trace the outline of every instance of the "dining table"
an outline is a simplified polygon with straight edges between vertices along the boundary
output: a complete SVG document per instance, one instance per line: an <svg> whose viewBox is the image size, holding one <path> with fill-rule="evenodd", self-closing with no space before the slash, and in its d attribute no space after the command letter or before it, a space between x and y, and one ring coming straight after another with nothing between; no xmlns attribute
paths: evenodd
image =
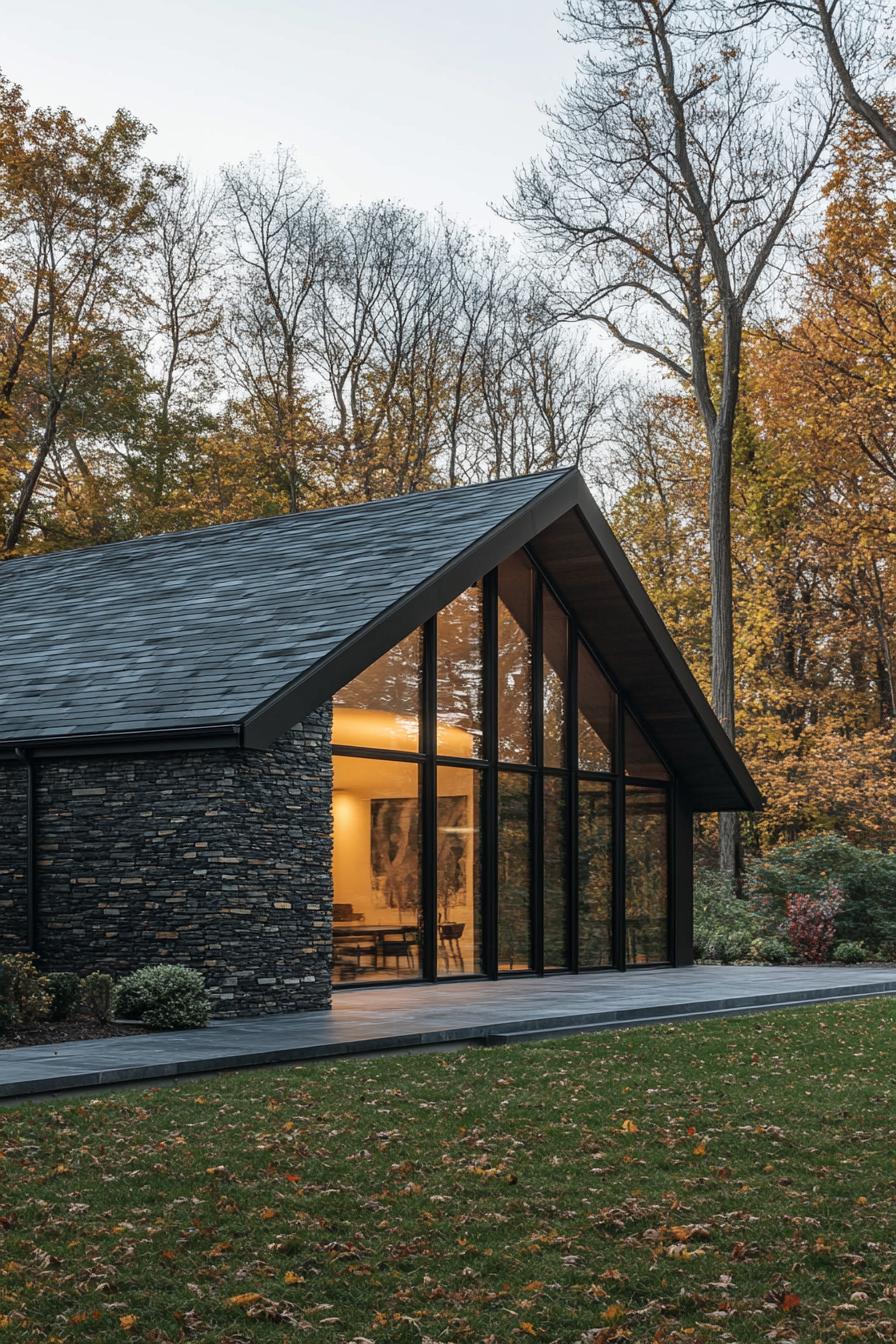
<svg viewBox="0 0 896 1344"><path fill-rule="evenodd" d="M418 925L403 923L378 924L354 921L334 921L332 926L334 946L339 942L346 942L362 938L372 939L374 944L374 959L376 964L383 956L382 950L386 937L414 935L415 941L418 934Z"/></svg>

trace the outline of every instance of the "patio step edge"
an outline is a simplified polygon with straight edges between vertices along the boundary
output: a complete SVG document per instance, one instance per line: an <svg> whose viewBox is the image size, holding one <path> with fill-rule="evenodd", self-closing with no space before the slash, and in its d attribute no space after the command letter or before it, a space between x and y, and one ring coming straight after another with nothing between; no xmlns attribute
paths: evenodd
<svg viewBox="0 0 896 1344"><path fill-rule="evenodd" d="M520 1044L616 1029L754 1014L774 1009L799 1008L819 1004L846 1002L868 997L886 997L896 995L896 984L886 987L860 988L852 990L838 989L809 997L802 995L763 1002L735 1002L721 1006L704 1006L681 1012L667 1009L648 1015L622 1015L614 1021L572 1023L554 1027L546 1026L529 1030L493 1031L484 1038L484 1043L490 1045Z"/></svg>
<svg viewBox="0 0 896 1344"><path fill-rule="evenodd" d="M790 1006L827 999L833 996L852 998L868 995L896 993L896 976L872 983L867 981L812 988L749 994L734 994L696 1002L693 998L667 1004L652 1003L634 1007L624 1006L614 1009L606 1009L538 1016L538 1027L532 1027L532 1019L510 1020L483 1027L483 1034L527 1032L531 1030L575 1028L582 1026L610 1026L642 1020L650 1021L659 1015L670 1018L712 1013L738 1008L760 1008L777 1005L784 997Z"/></svg>

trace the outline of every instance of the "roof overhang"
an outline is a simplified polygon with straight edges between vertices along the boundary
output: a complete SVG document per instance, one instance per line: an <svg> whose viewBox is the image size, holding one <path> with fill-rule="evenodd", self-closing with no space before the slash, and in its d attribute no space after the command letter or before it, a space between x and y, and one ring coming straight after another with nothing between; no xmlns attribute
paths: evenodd
<svg viewBox="0 0 896 1344"><path fill-rule="evenodd" d="M265 748L450 601L518 549L527 545L576 617L580 625L671 766L691 806L698 811L753 810L763 806L759 790L719 722L578 471L570 469L527 504L369 624L247 716L243 725L243 745Z"/></svg>
<svg viewBox="0 0 896 1344"><path fill-rule="evenodd" d="M164 729L151 732L88 734L72 734L56 738L51 737L0 742L0 760L20 760L23 754L32 759L71 757L98 755L144 754L148 752L169 752L173 750L208 750L238 747L242 745L242 732L240 724L226 724L203 729L195 727Z"/></svg>

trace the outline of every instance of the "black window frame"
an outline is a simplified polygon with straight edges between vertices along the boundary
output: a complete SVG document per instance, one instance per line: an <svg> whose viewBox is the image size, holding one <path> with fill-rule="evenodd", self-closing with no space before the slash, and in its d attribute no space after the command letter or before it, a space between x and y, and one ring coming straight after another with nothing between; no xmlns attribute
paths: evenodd
<svg viewBox="0 0 896 1344"><path fill-rule="evenodd" d="M521 549L533 571L533 629L531 635L531 692L532 758L529 764L498 759L498 571L495 567L482 577L482 757L457 757L437 753L437 613L423 623L419 750L410 752L333 744L333 755L416 762L422 766L421 841L423 939L419 977L333 985L334 989L532 976L626 970L625 871L626 790L630 786L648 787L666 794L668 960L649 965L672 965L676 873L674 847L677 784L675 774L567 604L527 546ZM436 874L437 769L446 765L481 771L480 897L481 901L481 971L462 975L438 974ZM498 781L502 772L527 774L532 778L530 842L532 964L530 969L499 972L497 927ZM609 967L592 968L579 965L578 824L579 780L609 782L612 799L612 867L613 957ZM544 779L549 776L566 781L567 966L544 968ZM547 591L566 616L568 643L565 766L544 766L543 643L543 592ZM613 769L607 772L578 769L577 650L580 642L614 693ZM630 715L667 775L665 779L625 775L625 713Z"/></svg>

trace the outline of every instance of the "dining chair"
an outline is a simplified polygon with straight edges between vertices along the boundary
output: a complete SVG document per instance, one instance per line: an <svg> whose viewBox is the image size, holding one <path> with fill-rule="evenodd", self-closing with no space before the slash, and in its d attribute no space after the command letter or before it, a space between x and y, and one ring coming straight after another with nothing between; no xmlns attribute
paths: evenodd
<svg viewBox="0 0 896 1344"><path fill-rule="evenodd" d="M452 964L459 965L460 971L464 974L465 966L460 942L465 930L465 923L444 923L439 926L439 937L441 950L445 959L446 968Z"/></svg>
<svg viewBox="0 0 896 1344"><path fill-rule="evenodd" d="M395 969L397 974L399 962L403 959L409 967L414 967L414 956L417 945L415 934L407 930L386 934L381 938L379 946L379 954L385 966L388 958L395 958Z"/></svg>

